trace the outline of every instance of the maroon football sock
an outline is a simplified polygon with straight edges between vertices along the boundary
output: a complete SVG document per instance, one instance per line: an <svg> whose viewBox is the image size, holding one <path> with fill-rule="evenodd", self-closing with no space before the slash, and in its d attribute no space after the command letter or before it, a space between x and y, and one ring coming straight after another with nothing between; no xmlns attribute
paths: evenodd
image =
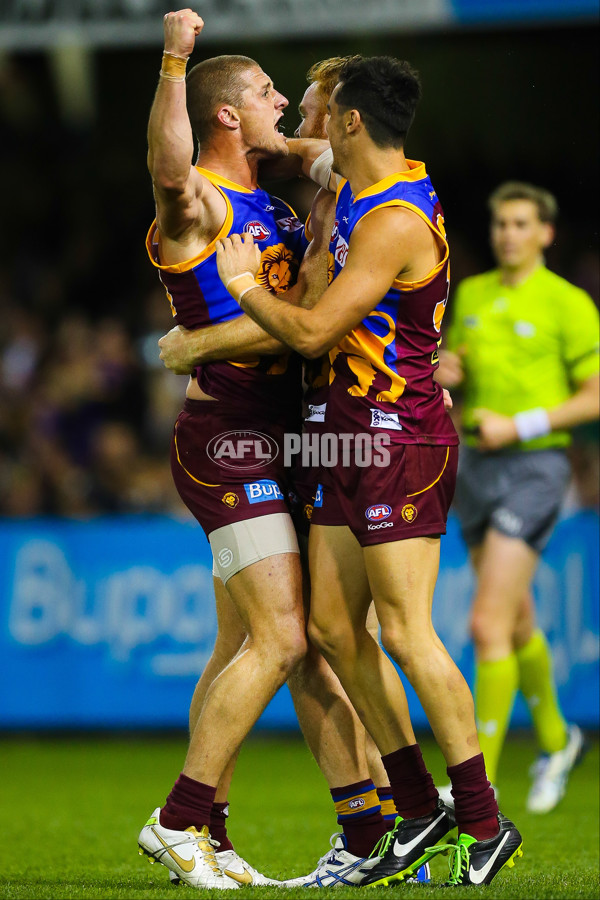
<svg viewBox="0 0 600 900"><path fill-rule="evenodd" d="M211 812L216 792L216 788L190 778L182 773L175 783L160 813L160 824L166 828L174 830L184 830L191 826L199 830L205 825L210 825Z"/></svg>
<svg viewBox="0 0 600 900"><path fill-rule="evenodd" d="M350 853L359 857L368 857L379 839L388 831L387 826L380 811L367 814L360 819L343 823L343 829L347 844L347 848Z"/></svg>
<svg viewBox="0 0 600 900"><path fill-rule="evenodd" d="M226 821L229 814L229 802L214 802L212 806L210 821L210 833L212 838L219 842L219 847L215 849L218 852L234 849L232 844L228 836L226 826Z"/></svg>
<svg viewBox="0 0 600 900"><path fill-rule="evenodd" d="M498 808L494 793L486 774L483 754L481 753L461 763L446 769L452 784L452 793L455 803L455 813L459 833L466 833L479 840L485 840L496 835L499 829L498 817Z"/></svg>
<svg viewBox="0 0 600 900"><path fill-rule="evenodd" d="M402 818L413 818L423 816L433 812L439 795L432 778L425 765L419 745L415 744L398 749L382 757L382 761L388 775L397 812Z"/></svg>

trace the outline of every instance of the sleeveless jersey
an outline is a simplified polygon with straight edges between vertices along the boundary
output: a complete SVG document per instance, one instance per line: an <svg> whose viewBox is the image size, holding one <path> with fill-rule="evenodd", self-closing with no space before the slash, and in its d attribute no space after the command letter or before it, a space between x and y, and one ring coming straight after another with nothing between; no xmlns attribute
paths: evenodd
<svg viewBox="0 0 600 900"><path fill-rule="evenodd" d="M304 228L290 206L259 188L251 191L201 167L196 168L216 187L225 199L227 211L224 223L212 242L195 258L173 265L163 265L160 261L158 228L155 220L150 228L146 243L148 254L165 288L175 322L190 330L229 321L243 314L240 307L222 283L217 270L215 245L219 239L233 233L251 232L261 251L261 263L256 281L275 294L284 292L294 284L306 247ZM299 362L295 354L285 354L280 356L261 356L246 362L216 361L197 366L195 374L198 384L205 393L227 403L242 404L244 410L278 415L296 407L299 400L300 385Z"/></svg>
<svg viewBox="0 0 600 900"><path fill-rule="evenodd" d="M335 223L329 247L330 280L336 277L344 266L352 233L357 224L372 211L385 207L405 207L415 212L429 225L443 249L443 257L426 278L418 282L394 281L372 311L329 352L332 364L327 419L332 414L337 429L347 422L350 430L374 433L385 430L393 443L458 444L458 437L443 403L442 387L432 379L437 366L441 324L448 296L448 247L444 232L442 208L423 164L408 160L409 171L392 174L354 197L348 181L342 181L338 191ZM385 254L386 235L381 233L381 248Z"/></svg>

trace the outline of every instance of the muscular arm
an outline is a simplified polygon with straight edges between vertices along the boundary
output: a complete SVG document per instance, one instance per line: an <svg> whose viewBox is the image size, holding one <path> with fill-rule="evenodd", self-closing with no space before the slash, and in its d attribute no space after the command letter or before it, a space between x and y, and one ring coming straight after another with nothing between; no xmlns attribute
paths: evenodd
<svg viewBox="0 0 600 900"><path fill-rule="evenodd" d="M260 162L260 174L261 180L268 180L289 179L303 175L303 176L310 179L310 169L315 160L330 146L328 140L305 138L293 138L285 140L290 153L286 156Z"/></svg>
<svg viewBox="0 0 600 900"><path fill-rule="evenodd" d="M178 251L169 244L187 244L187 237L196 223L199 214L203 187L203 178L192 165L194 146L193 135L186 107L186 81L174 81L160 76L150 115L148 126L148 168L152 177L156 206L157 222L166 253ZM164 18L165 51L187 59L193 51L196 36L201 32L204 24L200 16L188 9L170 13ZM180 250L179 254L183 259L186 253ZM175 257L169 261L181 261Z"/></svg>
<svg viewBox="0 0 600 900"><path fill-rule="evenodd" d="M328 259L329 239L332 232L335 219L335 199L332 193L322 188L317 193L312 204L310 220L310 226L312 230L312 240L307 250L299 272L297 284L285 294L285 299L295 305L307 309L312 308L326 291L328 284Z"/></svg>
<svg viewBox="0 0 600 900"><path fill-rule="evenodd" d="M334 346L374 308L396 278L401 276L407 280L417 280L427 275L438 261L439 252L428 226L412 212L401 208L385 208L372 213L360 222L353 233L345 266L311 310L287 304L284 308L262 288L252 286L252 282L241 278L232 284L230 291L237 299L243 291L242 308L266 330L309 358L318 357ZM226 283L238 273L252 269L251 244L235 238L219 242L216 246L220 277ZM381 257L381 232L386 234L393 251Z"/></svg>
<svg viewBox="0 0 600 900"><path fill-rule="evenodd" d="M288 349L285 345L267 333L246 314L230 321L200 329L188 330L180 326L175 327L159 340L160 358L168 369L177 374L191 374L196 366L204 363L226 359L241 362L258 355L276 355Z"/></svg>

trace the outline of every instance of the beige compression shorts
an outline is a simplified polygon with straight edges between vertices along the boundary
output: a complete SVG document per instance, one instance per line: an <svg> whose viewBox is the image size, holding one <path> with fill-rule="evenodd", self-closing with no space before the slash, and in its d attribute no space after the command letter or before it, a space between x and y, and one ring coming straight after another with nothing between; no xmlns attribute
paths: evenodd
<svg viewBox="0 0 600 900"><path fill-rule="evenodd" d="M249 565L274 555L289 553L300 553L295 530L290 516L286 513L271 514L231 523L218 528L210 533L209 539L213 555L213 575L220 577L223 583Z"/></svg>

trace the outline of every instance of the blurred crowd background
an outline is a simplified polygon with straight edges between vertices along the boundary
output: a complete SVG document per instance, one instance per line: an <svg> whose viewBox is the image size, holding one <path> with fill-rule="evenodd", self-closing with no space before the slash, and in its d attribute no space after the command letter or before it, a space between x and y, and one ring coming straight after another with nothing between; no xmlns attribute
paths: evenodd
<svg viewBox="0 0 600 900"><path fill-rule="evenodd" d="M160 67L161 40L149 46L9 50L0 51L0 152L2 187L0 250L0 516L22 518L48 514L85 519L103 514L163 512L187 518L170 480L169 449L172 425L184 398L186 378L165 372L158 357L157 339L172 326L168 302L145 253L144 239L154 213L150 180L146 167L146 123ZM598 21L458 30L389 31L380 36L353 34L294 40L248 40L238 31L226 42L211 40L209 16L204 36L199 39L193 60L222 53L244 53L256 58L291 102L284 118L287 135L293 134L308 67L321 58L349 53L388 54L407 59L421 71L425 94L406 150L410 157L424 160L445 208L454 282L492 266L487 240L487 195L503 180L515 178L542 185L556 194L561 212L556 242L546 257L549 267L600 299L598 251ZM599 508L598 429L580 429L573 447L574 478L568 501L571 506ZM265 185L289 201L303 217L309 209L312 189L308 184Z"/></svg>

